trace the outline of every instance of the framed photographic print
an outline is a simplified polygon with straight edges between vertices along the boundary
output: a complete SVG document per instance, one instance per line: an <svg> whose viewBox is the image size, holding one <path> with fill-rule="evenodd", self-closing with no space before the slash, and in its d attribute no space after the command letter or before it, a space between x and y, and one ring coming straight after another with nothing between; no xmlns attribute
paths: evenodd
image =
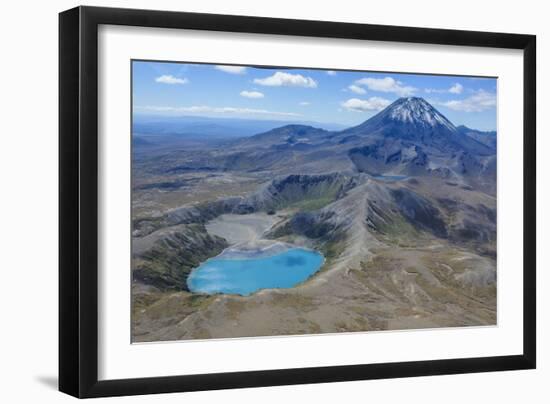
<svg viewBox="0 0 550 404"><path fill-rule="evenodd" d="M80 7L60 13L60 390L79 398L535 368L536 353L535 226L535 36L524 35L188 13Z"/></svg>

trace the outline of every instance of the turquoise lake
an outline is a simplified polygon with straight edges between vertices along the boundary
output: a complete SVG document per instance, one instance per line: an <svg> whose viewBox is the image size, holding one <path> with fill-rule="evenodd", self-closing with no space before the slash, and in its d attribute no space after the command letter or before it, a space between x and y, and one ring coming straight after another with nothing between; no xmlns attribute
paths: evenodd
<svg viewBox="0 0 550 404"><path fill-rule="evenodd" d="M261 289L270 288L290 288L305 280L320 269L323 263L323 256L315 251L298 248L292 248L283 252L269 256L241 259L211 258L193 270L187 280L188 286L191 291L211 294L218 293L248 295Z"/></svg>

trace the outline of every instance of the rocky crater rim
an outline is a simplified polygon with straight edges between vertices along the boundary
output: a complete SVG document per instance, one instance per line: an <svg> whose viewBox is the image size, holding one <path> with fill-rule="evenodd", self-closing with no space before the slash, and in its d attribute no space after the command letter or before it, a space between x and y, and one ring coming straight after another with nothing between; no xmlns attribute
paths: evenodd
<svg viewBox="0 0 550 404"><path fill-rule="evenodd" d="M239 260L246 259L253 259L266 258L281 254L290 250L296 249L300 249L315 252L322 255L319 251L302 246L279 241L263 240L255 240L249 242L238 244L227 248L218 255L209 259Z"/></svg>

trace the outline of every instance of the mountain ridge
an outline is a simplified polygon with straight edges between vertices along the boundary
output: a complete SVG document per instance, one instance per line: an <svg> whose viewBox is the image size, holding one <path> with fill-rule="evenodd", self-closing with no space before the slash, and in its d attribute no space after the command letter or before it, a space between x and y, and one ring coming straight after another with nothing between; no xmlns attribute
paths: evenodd
<svg viewBox="0 0 550 404"><path fill-rule="evenodd" d="M240 140L240 143L260 146L262 141L266 140L283 143L296 143L300 136L305 137L305 142L311 144L318 144L326 141L330 141L342 144L350 144L367 141L369 138L379 140L387 138L400 139L408 141L419 142L442 149L456 151L463 149L474 154L489 155L493 153L492 148L483 142L472 136L468 136L460 130L447 118L421 97L401 97L375 115L358 125L338 131L331 131L308 125L289 124L266 131ZM481 132L474 129L470 132Z"/></svg>
<svg viewBox="0 0 550 404"><path fill-rule="evenodd" d="M459 125L457 128L458 131L464 135L474 139L479 142L484 144L492 149L496 151L497 141L497 131L484 131L470 128L464 125Z"/></svg>
<svg viewBox="0 0 550 404"><path fill-rule="evenodd" d="M434 176L477 187L490 187L496 174L495 149L463 133L449 120L425 100L418 97L408 97L399 99L361 124L342 131L330 131L307 125L289 124L247 137L229 141L222 145L213 144L205 149L185 155L178 163L190 170L208 167L212 170L261 173L276 177L294 174L324 174L330 172L359 172L371 175Z"/></svg>
<svg viewBox="0 0 550 404"><path fill-rule="evenodd" d="M347 136L352 135L361 136L376 136L380 139L395 138L415 142L420 142L424 145L450 151L457 151L462 149L475 154L488 155L493 153L488 146L462 134L454 124L424 99L419 97L403 97L394 102L374 116L357 126L341 131Z"/></svg>

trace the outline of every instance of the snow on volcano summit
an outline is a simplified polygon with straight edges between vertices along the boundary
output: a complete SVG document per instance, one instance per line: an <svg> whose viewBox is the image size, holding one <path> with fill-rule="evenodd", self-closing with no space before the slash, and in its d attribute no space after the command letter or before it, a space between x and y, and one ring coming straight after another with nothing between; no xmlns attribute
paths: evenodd
<svg viewBox="0 0 550 404"><path fill-rule="evenodd" d="M452 131L456 131L455 126L424 99L419 97L408 97L399 99L389 106L381 114L385 114L388 118L405 123L419 124L425 126L429 126L434 127L440 125L444 126Z"/></svg>

